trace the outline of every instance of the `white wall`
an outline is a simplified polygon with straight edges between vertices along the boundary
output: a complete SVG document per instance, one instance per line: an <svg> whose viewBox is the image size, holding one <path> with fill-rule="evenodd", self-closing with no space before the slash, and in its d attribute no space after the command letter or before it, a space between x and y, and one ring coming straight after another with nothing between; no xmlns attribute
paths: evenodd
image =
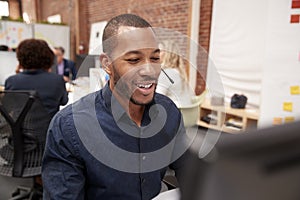
<svg viewBox="0 0 300 200"><path fill-rule="evenodd" d="M102 39L103 31L107 23L107 21L103 21L101 22L93 23L91 26L90 40L89 43L89 54L95 55L99 55L103 52L102 47Z"/></svg>
<svg viewBox="0 0 300 200"><path fill-rule="evenodd" d="M70 58L70 29L68 26L56 25L39 24L35 24L34 27L34 38L41 39L47 41L48 45L52 47L58 46L62 46L65 50L65 52L64 57L68 59Z"/></svg>
<svg viewBox="0 0 300 200"><path fill-rule="evenodd" d="M63 46L65 49L65 57L68 58L70 57L70 30L68 26L55 25L39 24L29 24L18 22L4 21L0 21L0 44L3 44L7 45L11 48L16 48L21 41L25 39L32 38L44 39L48 43L50 47L59 46ZM16 58L16 54L13 52L4 52L0 51L0 85L3 85L7 77L13 74L15 74L15 70L18 64L18 62Z"/></svg>
<svg viewBox="0 0 300 200"><path fill-rule="evenodd" d="M10 52L0 51L0 85L4 85L6 78L7 78L11 75L15 74L15 71L17 67L18 63L15 52Z"/></svg>
<svg viewBox="0 0 300 200"><path fill-rule="evenodd" d="M227 102L234 93L244 93L248 98L248 107L256 107L260 109L260 114L259 127L272 125L274 118L278 118L293 117L299 120L300 106L300 95L290 95L290 86L300 86L300 80L299 76L300 72L299 51L300 53L300 24L290 24L291 4L292 0L283 0L279 1L265 0L254 0L250 1L246 0L214 0L210 47L210 56L212 60L209 66L208 73L208 81L214 87L214 80L212 73L214 65L222 80ZM283 102L293 102L293 110L288 112L283 110ZM211 87L215 90L219 90L219 88Z"/></svg>
<svg viewBox="0 0 300 200"><path fill-rule="evenodd" d="M65 57L68 58L70 57L70 27L62 25L38 24L28 24L19 22L5 21L0 21L0 44L5 44L12 48L16 48L21 41L28 38L32 38L43 39L52 47L56 46L60 46L64 47L65 51Z"/></svg>
<svg viewBox="0 0 300 200"><path fill-rule="evenodd" d="M261 109L260 126L268 126L273 124L274 118L282 119L282 123L285 123L285 118L293 117L296 120L300 120L300 94L291 95L290 88L292 86L300 87L300 24L290 24L290 15L294 12L291 8L291 4L292 0L276 1L268 0L268 8L267 17L268 21L265 35L266 41L265 56L263 66L263 74L261 96ZM283 108L284 103L292 103L292 110L288 111Z"/></svg>
<svg viewBox="0 0 300 200"><path fill-rule="evenodd" d="M32 38L34 36L33 32L33 28L31 24L22 23L18 22L6 21L1 21L0 19L0 44L4 44L10 47L11 48L15 48L18 46L19 42L23 40L28 38Z"/></svg>
<svg viewBox="0 0 300 200"><path fill-rule="evenodd" d="M258 108L260 104L261 76L262 76L263 62L265 43L266 14L267 6L267 0L254 0L250 1L246 0L213 0L213 10L211 31L210 48L209 54L212 62L209 63L207 80L212 89L221 92L221 87L217 85L223 84L226 100L228 103L231 97L234 93L245 94L248 98L248 106ZM215 84L215 77L211 74L214 70L218 72L222 80L222 83Z"/></svg>

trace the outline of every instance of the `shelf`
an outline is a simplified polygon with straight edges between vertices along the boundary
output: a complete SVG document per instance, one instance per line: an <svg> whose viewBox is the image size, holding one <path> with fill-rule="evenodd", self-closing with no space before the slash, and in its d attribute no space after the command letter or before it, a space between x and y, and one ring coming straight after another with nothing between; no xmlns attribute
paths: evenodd
<svg viewBox="0 0 300 200"><path fill-rule="evenodd" d="M259 110L255 109L239 109L231 108L227 103L223 106L219 106L211 105L210 101L207 98L200 107L200 118L198 124L200 126L212 129L230 133L237 133L243 131L252 129L256 129L259 117ZM217 123L213 124L208 123L210 118L208 116L214 116L213 119L215 119ZM233 124L228 127L228 123Z"/></svg>
<svg viewBox="0 0 300 200"><path fill-rule="evenodd" d="M203 127L206 127L212 129L219 130L218 126L216 125L209 124L200 120L198 121L198 125L199 125Z"/></svg>

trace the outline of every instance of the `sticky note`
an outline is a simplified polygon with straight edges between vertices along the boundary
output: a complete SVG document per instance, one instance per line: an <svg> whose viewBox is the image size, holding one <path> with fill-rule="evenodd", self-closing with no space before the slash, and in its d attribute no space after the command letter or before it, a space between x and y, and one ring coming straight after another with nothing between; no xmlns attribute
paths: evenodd
<svg viewBox="0 0 300 200"><path fill-rule="evenodd" d="M292 116L287 116L289 117L285 117L284 121L286 122L284 123L288 123L296 121L294 120L296 119Z"/></svg>
<svg viewBox="0 0 300 200"><path fill-rule="evenodd" d="M293 103L291 102L284 102L283 105L283 110L285 111L292 112L293 110Z"/></svg>
<svg viewBox="0 0 300 200"><path fill-rule="evenodd" d="M282 120L284 120L280 117L274 117L273 120L273 125L278 125L282 124Z"/></svg>
<svg viewBox="0 0 300 200"><path fill-rule="evenodd" d="M291 85L290 90L291 95L299 95L300 93L300 87L298 86L292 86Z"/></svg>

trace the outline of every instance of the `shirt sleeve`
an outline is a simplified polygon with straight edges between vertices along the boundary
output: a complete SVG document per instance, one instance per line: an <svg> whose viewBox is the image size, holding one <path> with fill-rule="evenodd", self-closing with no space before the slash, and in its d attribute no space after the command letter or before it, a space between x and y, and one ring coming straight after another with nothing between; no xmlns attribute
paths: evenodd
<svg viewBox="0 0 300 200"><path fill-rule="evenodd" d="M83 200L85 195L84 192L85 179L84 172L84 167L83 163L80 159L78 154L75 148L76 144L74 140L74 137L71 126L68 124L68 120L64 119L62 121L62 116L58 113L53 119L50 124L48 131L47 139L42 165L42 175L44 196L44 200L60 199L64 199Z"/></svg>

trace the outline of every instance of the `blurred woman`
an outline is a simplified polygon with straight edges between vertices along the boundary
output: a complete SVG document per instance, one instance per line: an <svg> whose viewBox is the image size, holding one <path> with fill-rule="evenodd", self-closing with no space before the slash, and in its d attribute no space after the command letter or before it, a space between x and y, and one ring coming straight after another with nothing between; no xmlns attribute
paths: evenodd
<svg viewBox="0 0 300 200"><path fill-rule="evenodd" d="M194 94L193 90L189 85L187 78L187 76L183 58L181 57L179 49L176 43L170 40L166 40L168 41L164 41L160 44L161 56L160 54L161 62L161 67L164 72L162 71L159 77L158 83L156 91L157 92L165 95L172 99L175 104L179 107L186 106L191 104L191 98ZM175 82L172 84L167 75Z"/></svg>
<svg viewBox="0 0 300 200"><path fill-rule="evenodd" d="M18 74L8 77L5 82L5 90L33 90L37 91L42 103L48 111L51 117L59 110L59 106L67 104L68 100L68 94L66 90L65 83L62 76L49 72L54 60L54 55L53 51L49 48L48 44L44 40L36 39L26 39L21 42L16 49L16 53L19 64L18 68L23 69Z"/></svg>

